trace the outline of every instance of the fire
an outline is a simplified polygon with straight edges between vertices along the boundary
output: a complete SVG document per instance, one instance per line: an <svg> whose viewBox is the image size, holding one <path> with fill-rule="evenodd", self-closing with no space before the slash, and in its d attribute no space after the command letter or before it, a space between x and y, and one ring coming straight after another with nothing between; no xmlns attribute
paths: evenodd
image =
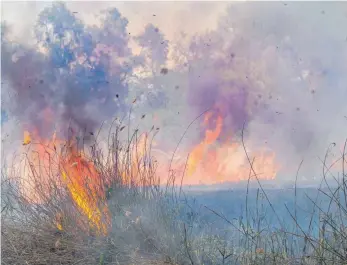
<svg viewBox="0 0 347 265"><path fill-rule="evenodd" d="M221 116L219 115L218 114L216 125L216 129L212 130L207 129L205 133L205 137L203 141L196 146L191 153L187 164L188 165L187 172L188 176L191 176L196 170L198 164L203 158L204 154L206 151L209 145L213 144L217 139L221 132L223 124L223 120ZM204 123L205 126L207 126L209 121L211 118L213 113L212 112L208 112L205 116Z"/></svg>
<svg viewBox="0 0 347 265"><path fill-rule="evenodd" d="M28 131L24 131L24 134L23 145L27 145L31 143L31 137L29 132Z"/></svg>
<svg viewBox="0 0 347 265"><path fill-rule="evenodd" d="M102 181L100 176L92 162L90 162L84 157L82 153L78 153L76 146L72 145L69 149L67 159L62 160L62 178L63 182L67 187L70 192L72 198L79 208L88 219L90 222L91 227L93 227L103 234L107 234L107 227L110 222L108 210L105 200L106 193L105 188L106 183Z"/></svg>
<svg viewBox="0 0 347 265"><path fill-rule="evenodd" d="M223 118L216 109L205 114L203 126L206 127L204 139L194 147L191 152L187 164L187 177L183 183L187 185L204 184L213 184L225 182L230 182L246 180L250 178L255 179L255 173L257 178L267 180L274 179L280 166L277 164L275 155L271 150L261 149L253 150L249 155L253 158L252 171L250 168L250 164L241 145L235 142L226 141L222 143L217 143L217 140L222 141L219 139L223 126ZM210 130L207 126L214 116L215 128Z"/></svg>
<svg viewBox="0 0 347 265"><path fill-rule="evenodd" d="M56 155L54 151L52 151L54 143L52 142L40 139L36 130L32 130L30 134L28 130L24 132L23 146L24 146L26 155L28 159L21 161L21 179L20 188L23 194L31 203L42 203L45 199L49 197L49 181L52 175L53 175L57 172Z"/></svg>
<svg viewBox="0 0 347 265"><path fill-rule="evenodd" d="M79 220L80 224L86 229L92 228L100 234L106 235L111 224L110 215L106 200L106 190L110 183L103 178L93 162L88 158L86 154L77 148L77 140L65 141L57 137L55 132L51 139L42 139L36 131L32 129L31 133L25 130L23 144L29 149L34 149L37 156L31 155L30 169L32 174L36 176L34 183L30 185L23 184L22 188L31 196L36 194L37 183L44 187L40 194L46 199L50 198L52 185L50 181L54 178L59 179L57 187L66 191L87 222ZM240 143L232 142L233 138L231 134L228 140L222 139L221 135L224 123L220 110L216 109L205 114L202 125L205 129L202 141L192 149L186 165L187 176L183 179L183 185L212 184L245 180L255 177L254 171L258 179L274 179L279 169L275 155L271 150L263 149L249 150L253 170L250 170L249 162ZM123 150L124 161L120 163L119 172L123 185L144 187L157 183L148 164L152 163L148 154L149 149L148 134L143 134L133 146L129 146L127 150ZM56 218L55 226L60 230L64 229L62 212ZM37 202L45 202L40 195L31 200ZM45 116L51 116L48 111ZM78 139L74 137L70 139Z"/></svg>
<svg viewBox="0 0 347 265"><path fill-rule="evenodd" d="M110 221L108 209L106 202L106 181L102 179L93 162L89 161L83 152L79 152L77 148L77 142L73 141L65 141L58 139L54 132L52 139L41 139L34 130L32 134L37 143L32 142L29 132L25 132L23 143L32 144L32 151L29 155L30 174L21 185L22 190L30 200L35 203L43 203L46 199L50 197L52 186L50 182L54 182L55 188L66 189L69 193L73 201L79 209L82 214L88 219L90 227L94 228L99 233L106 234ZM56 226L59 230L63 230L62 219L62 214L56 215ZM42 184L39 193L37 190L37 183ZM65 152L58 150L65 146Z"/></svg>

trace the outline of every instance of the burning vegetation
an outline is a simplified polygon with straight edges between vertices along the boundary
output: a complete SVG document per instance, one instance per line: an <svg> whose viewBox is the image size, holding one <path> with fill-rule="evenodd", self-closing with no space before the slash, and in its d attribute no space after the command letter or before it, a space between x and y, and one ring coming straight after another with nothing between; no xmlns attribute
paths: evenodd
<svg viewBox="0 0 347 265"><path fill-rule="evenodd" d="M95 143L88 152L85 148L79 148L78 136L71 136L69 140L58 139L55 132L52 139L43 139L26 131L24 140L28 146L26 158L20 166L24 175L19 180L21 193L28 203L32 203L44 205L52 200L52 196L68 196L76 209L82 216L78 224L85 232L92 231L97 234L106 236L111 228L111 219L107 201L107 197L114 184L126 187L148 187L154 185L142 174L151 169L147 164L152 163L149 159L146 148L148 144L148 135L144 134L134 140L137 144L121 147L117 141L112 144L113 156L108 156L105 160L97 155L100 151ZM55 223L57 228L62 231L64 230L64 212L57 211ZM117 133L121 131L122 126L118 126ZM129 158L133 162L126 162ZM126 152L121 152L123 147ZM112 177L111 172L116 175Z"/></svg>
<svg viewBox="0 0 347 265"><path fill-rule="evenodd" d="M83 223L82 218L80 224L87 232L90 228L101 234L106 234L110 225L110 218L106 202L106 198L108 183L91 159L87 157L83 150L78 150L78 143L73 136L71 140L66 141L56 138L55 133L52 139L40 139L37 135L31 136L27 131L24 141L28 144L33 141L27 152L27 158L24 163L24 170L26 173L24 180L20 186L22 193L29 203L45 204L54 196L57 191L60 195L65 190L67 195L71 198L77 210L86 217L87 222ZM59 230L65 230L62 221L64 217L62 212L58 212L56 218L56 225ZM40 182L41 186L38 193L37 186ZM31 139L29 143L27 139Z"/></svg>
<svg viewBox="0 0 347 265"><path fill-rule="evenodd" d="M246 265L271 264L347 264L346 232L347 194L345 144L333 169L337 169L337 161L342 165L342 178L333 178L339 186L336 190L323 191L329 201L329 208L326 212L314 201L310 225L318 212L319 234L318 238L303 229L297 221L297 212L288 211L294 222L295 230L287 232L284 226L273 228L266 219L265 202L280 224L283 224L276 212L260 181L275 180L284 166L292 169L294 160L281 155L277 146L263 143L269 133L262 130L258 139L249 133L249 129L265 124L280 131L279 135L292 144L296 153L305 152L312 143L320 144L308 118L317 112L306 109L305 103L320 95L320 83L329 84L316 59L309 56L302 59L300 52L290 46L292 40L275 27L281 35L263 38L262 34L273 27L264 20L264 32L253 32L257 24L242 17L239 8L230 8L216 29L191 38L186 48L184 41L171 44L157 26L149 24L136 37L128 32L128 20L115 8L103 11L97 26L87 25L63 3L54 3L39 14L34 30L36 47L18 44L8 36L10 29L2 25L2 77L6 82L6 106L12 120L18 120L14 130L20 134L19 155L3 168L2 222L2 263L17 265L74 264L99 265L120 264L124 265L137 264L207 265L224 264ZM245 219L231 220L207 206L196 205L185 189L191 185L234 184L247 181ZM180 114L175 105L168 105L175 101L187 101L186 117L178 122L186 123L192 113L199 128L189 144L181 149L177 147L172 156L167 159L169 151L158 144L159 157L152 157L154 139L159 132L161 111ZM248 210L248 195L250 183L259 185L256 196L256 215ZM301 106L279 112L277 108L284 103L281 94L289 101L302 102ZM289 93L293 86L297 89L309 87L310 91L302 101ZM217 220L210 221L200 207L227 224L211 228ZM149 113L142 111L139 117L135 111L144 106L152 110L153 124L148 121ZM344 107L344 87L339 89L336 97ZM143 131L133 124L137 117L146 125ZM162 141L170 142L173 136L165 130ZM324 163L323 178L332 171ZM332 204L337 210L334 217L329 209ZM132 42L141 47L132 49ZM284 48L275 47L279 42ZM315 116L321 124L320 116Z"/></svg>
<svg viewBox="0 0 347 265"><path fill-rule="evenodd" d="M231 131L229 136L223 143L221 135L223 128L223 119L217 107L215 110L209 111L204 115L204 119L201 128L205 128L203 140L199 143L191 150L187 164L187 176L184 183L195 184L201 183L212 184L227 182L235 182L258 178L262 180L268 180L275 179L279 166L275 156L274 152L265 149L254 152L251 154L254 159L252 166L253 170L249 169L249 162L241 144L236 141L232 142L233 136ZM213 123L214 127L210 129ZM256 176L253 172L257 172Z"/></svg>

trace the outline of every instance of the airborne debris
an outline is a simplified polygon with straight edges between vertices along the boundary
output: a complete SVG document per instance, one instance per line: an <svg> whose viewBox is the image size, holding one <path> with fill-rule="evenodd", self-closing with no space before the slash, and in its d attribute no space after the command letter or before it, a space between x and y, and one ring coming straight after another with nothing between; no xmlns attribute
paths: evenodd
<svg viewBox="0 0 347 265"><path fill-rule="evenodd" d="M162 68L160 72L161 74L166 75L168 73L168 69L166 68Z"/></svg>
<svg viewBox="0 0 347 265"><path fill-rule="evenodd" d="M120 128L120 132L121 131L127 126L123 126Z"/></svg>
<svg viewBox="0 0 347 265"><path fill-rule="evenodd" d="M141 118L142 119L144 119L146 115L144 113Z"/></svg>

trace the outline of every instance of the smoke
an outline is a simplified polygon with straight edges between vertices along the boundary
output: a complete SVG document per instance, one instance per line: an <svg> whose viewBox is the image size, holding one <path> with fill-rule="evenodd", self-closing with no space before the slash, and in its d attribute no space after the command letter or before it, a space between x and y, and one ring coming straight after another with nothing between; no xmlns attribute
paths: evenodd
<svg viewBox="0 0 347 265"><path fill-rule="evenodd" d="M166 146L175 147L185 127L197 116L208 109L223 117L223 127L219 142L224 143L230 140L240 140L241 131L244 125L248 149L267 148L274 151L283 171L278 175L291 178L300 162L304 158L303 174L314 173L321 169L321 159L332 142L336 143L335 151L339 153L347 131L346 78L347 41L343 26L346 22L346 3L314 3L250 2L252 3L231 3L221 16L217 14L225 5L206 5L202 10L189 4L180 7L177 16L171 11L172 5L160 3L160 13L156 3L142 5L147 8L140 19L137 13L125 18L115 9L109 9L102 14L98 26L91 26L84 23L63 4L54 4L40 12L35 27L36 47L29 47L9 41L5 34L2 40L2 77L5 82L1 96L11 96L4 108L10 120L16 115L22 125L36 127L42 135L69 122L81 130L94 130L100 122L126 110L133 97L138 98L136 110L140 118L145 113L144 123L152 128L153 122L147 119L151 115L156 118L162 134L158 136ZM207 16L207 10L215 10L215 15L209 15L210 25L206 25L207 31L193 30L202 26L193 19ZM198 137L189 140L191 146L202 139L206 127L201 127ZM141 28L140 32L130 34L127 29L132 23L132 28ZM174 25L182 25L183 20L190 32L180 27L175 30ZM210 119L210 127L215 128L214 119ZM134 5L122 4L124 10ZM212 17L218 17L218 23L212 22ZM142 23L150 15L150 23ZM93 8L89 5L87 9L92 12ZM181 31L181 35L172 34ZM79 12L83 13L82 5Z"/></svg>
<svg viewBox="0 0 347 265"><path fill-rule="evenodd" d="M155 70L160 70L160 67L166 64L168 53L168 43L164 36L160 30L152 24L148 24L145 29L143 33L139 36L134 38L138 44L143 50L143 55L146 56L147 60L151 61Z"/></svg>
<svg viewBox="0 0 347 265"><path fill-rule="evenodd" d="M128 93L127 75L131 73L134 64L131 52L128 46L128 34L126 29L128 22L116 9L108 10L105 15L100 27L86 27L63 3L56 3L49 7L45 8L39 15L35 28L35 34L37 42L36 47L27 47L6 40L6 32L2 42L2 76L10 90L12 98L9 107L12 115L16 117L30 130L36 129L41 136L45 136L57 127L70 125L81 131L93 131L103 120L113 116L117 112L124 110L124 100Z"/></svg>
<svg viewBox="0 0 347 265"><path fill-rule="evenodd" d="M194 41L190 47L192 54L188 61L190 68L188 79L189 79L189 88L188 101L197 111L196 115L210 109L216 109L220 115L222 115L224 124L225 124L222 136L230 136L241 130L244 123L248 123L251 118L248 109L248 101L253 88L243 73L239 76L231 76L238 71L238 64L233 61L238 59L236 59L232 49L228 47L223 49L225 42L218 33L213 32Z"/></svg>
<svg viewBox="0 0 347 265"><path fill-rule="evenodd" d="M320 170L322 164L316 157L324 157L325 152L332 142L337 143L339 153L346 133L347 120L343 117L347 114L347 107L343 102L347 95L346 63L347 55L346 33L340 27L346 23L347 18L343 11L343 5L327 3L318 4L310 3L257 3L253 2L232 4L220 19L217 29L196 37L190 46L189 62L190 66L189 79L189 102L197 115L209 108L220 109L225 120L222 136L234 135L238 138L243 124L245 124L248 140L255 145L267 147L275 151L282 168L292 173L296 170L301 159L306 160L307 172L312 172L312 166Z"/></svg>

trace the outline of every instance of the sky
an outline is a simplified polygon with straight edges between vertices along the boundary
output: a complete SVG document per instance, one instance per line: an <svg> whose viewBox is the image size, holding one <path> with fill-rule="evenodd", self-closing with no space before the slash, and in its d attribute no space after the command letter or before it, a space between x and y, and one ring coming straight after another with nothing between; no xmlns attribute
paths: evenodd
<svg viewBox="0 0 347 265"><path fill-rule="evenodd" d="M2 22L6 22L5 38L2 42L2 114L6 112L6 120L2 121L3 150L15 150L20 143L24 130L31 130L34 126L44 138L58 127L72 120L76 127L95 130L101 121L110 119L119 113L127 113L133 99L138 98L131 115L132 123L146 131L153 126L160 127L155 150L159 156L170 157L179 142L178 161L186 158L188 153L197 154L197 146L205 151L205 155L199 158L202 164L214 164L200 168L187 184L212 184L238 180L238 172L245 171L246 158L241 143L242 130L250 157L263 156L271 169L276 171L275 182L280 183L294 182L299 163L303 160L298 180L317 184L321 178L324 158L328 150L328 164L340 157L347 133L347 63L347 34L343 27L347 21L347 3L341 2L156 2L67 2L64 6L47 2L4 2L1 8ZM203 122L203 117L192 124L182 140L182 135L191 122L206 110L210 111L211 117ZM218 137L208 145L207 131L217 131L219 125ZM45 117L54 115L54 122L44 123ZM330 170L337 176L340 162Z"/></svg>

